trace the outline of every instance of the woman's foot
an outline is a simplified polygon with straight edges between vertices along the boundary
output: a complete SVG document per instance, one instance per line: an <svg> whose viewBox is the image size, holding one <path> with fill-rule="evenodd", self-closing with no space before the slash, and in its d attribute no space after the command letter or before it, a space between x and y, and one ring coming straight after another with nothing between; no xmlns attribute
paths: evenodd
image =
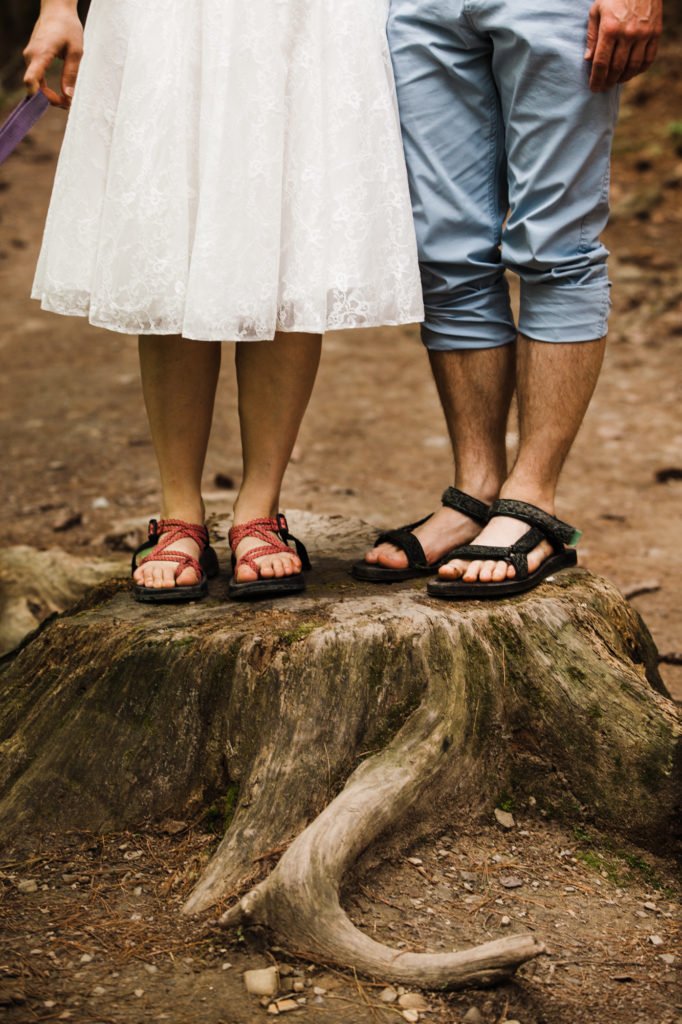
<svg viewBox="0 0 682 1024"><path fill-rule="evenodd" d="M155 560L150 558L136 568L133 574L133 580L138 586L153 589L170 589L176 587L191 587L197 585L201 578L193 564L186 564L179 573L180 560ZM173 551L182 552L194 560L198 560L203 549L199 542L190 536L176 537L168 547ZM192 525L196 524L196 529L201 531L205 516L205 509L202 502L201 506L189 509L190 515L169 515L162 518L159 523L172 522L184 522ZM157 535L162 543L174 529L170 527ZM154 549L150 546L149 552L141 551L136 559L142 562L142 556L152 554Z"/></svg>
<svg viewBox="0 0 682 1024"><path fill-rule="evenodd" d="M252 582L261 579L275 579L300 574L303 569L301 560L293 550L279 552L256 557L251 564L239 560L252 551L263 547L265 542L262 538L246 536L238 544L234 552L237 560L235 579L238 583ZM282 543L279 538L273 531L265 531L265 535L272 544ZM235 526L241 525L235 521Z"/></svg>

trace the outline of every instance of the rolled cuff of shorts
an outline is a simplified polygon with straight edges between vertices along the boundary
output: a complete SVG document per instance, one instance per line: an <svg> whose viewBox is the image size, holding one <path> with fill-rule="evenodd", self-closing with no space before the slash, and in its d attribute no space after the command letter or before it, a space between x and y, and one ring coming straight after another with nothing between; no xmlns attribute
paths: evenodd
<svg viewBox="0 0 682 1024"><path fill-rule="evenodd" d="M452 293L444 302L430 304L428 294L425 298L425 320L422 326L422 339L427 349L434 351L471 350L498 347L515 341L517 332L512 317L506 284L501 280L491 286L461 288Z"/></svg>
<svg viewBox="0 0 682 1024"><path fill-rule="evenodd" d="M576 342L598 340L606 336L610 306L610 285L606 277L603 282L573 286L556 283L522 281L519 323L519 332L532 340L551 342Z"/></svg>

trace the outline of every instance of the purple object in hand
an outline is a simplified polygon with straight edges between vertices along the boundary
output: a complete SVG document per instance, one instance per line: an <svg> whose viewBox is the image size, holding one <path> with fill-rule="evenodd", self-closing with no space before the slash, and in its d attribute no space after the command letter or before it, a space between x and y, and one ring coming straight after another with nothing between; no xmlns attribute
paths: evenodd
<svg viewBox="0 0 682 1024"><path fill-rule="evenodd" d="M50 104L45 95L40 91L34 95L26 97L14 110L0 128L0 163L1 165L16 148L47 109Z"/></svg>

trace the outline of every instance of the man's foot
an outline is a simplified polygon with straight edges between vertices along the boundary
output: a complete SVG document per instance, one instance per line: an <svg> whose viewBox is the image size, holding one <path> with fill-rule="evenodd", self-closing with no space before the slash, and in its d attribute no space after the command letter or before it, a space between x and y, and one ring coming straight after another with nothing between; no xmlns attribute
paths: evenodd
<svg viewBox="0 0 682 1024"><path fill-rule="evenodd" d="M463 512L443 505L429 518L411 531L422 546L428 564L433 565L455 547L470 543L481 531L481 524ZM407 554L391 543L383 543L369 550L365 555L365 562L370 565L376 565L398 570L408 569L409 561Z"/></svg>
<svg viewBox="0 0 682 1024"><path fill-rule="evenodd" d="M505 561L453 559L439 569L439 578L446 580L456 580L460 579L464 582L499 582L516 577L516 568ZM472 542L472 546L510 547L529 531L528 523L506 516L494 516ZM553 549L549 541L543 540L528 553L528 572L532 575L553 553ZM537 501L531 502L554 516L554 505L547 502L543 503ZM516 500L531 500L524 497ZM512 495L503 494L506 499Z"/></svg>

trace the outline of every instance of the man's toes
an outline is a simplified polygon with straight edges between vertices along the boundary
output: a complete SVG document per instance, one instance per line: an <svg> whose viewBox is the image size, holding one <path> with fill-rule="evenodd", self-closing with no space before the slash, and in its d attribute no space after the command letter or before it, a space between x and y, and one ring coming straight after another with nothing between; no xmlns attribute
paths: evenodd
<svg viewBox="0 0 682 1024"><path fill-rule="evenodd" d="M475 560L470 562L463 576L463 582L475 582L479 579L480 573L484 563L480 560Z"/></svg>
<svg viewBox="0 0 682 1024"><path fill-rule="evenodd" d="M486 561L482 563L478 578L482 582L490 582L493 578L494 572L498 564L493 561Z"/></svg>
<svg viewBox="0 0 682 1024"><path fill-rule="evenodd" d="M408 567L408 560L405 553L391 545L386 544L379 546L376 550L378 563L388 568L397 569L403 569Z"/></svg>
<svg viewBox="0 0 682 1024"><path fill-rule="evenodd" d="M365 552L364 561L368 564L377 564L379 557L379 549L374 547Z"/></svg>
<svg viewBox="0 0 682 1024"><path fill-rule="evenodd" d="M503 582L507 577L507 571L509 567L506 562L496 562L491 578L493 582Z"/></svg>
<svg viewBox="0 0 682 1024"><path fill-rule="evenodd" d="M460 578L465 570L467 564L458 560L454 560L440 567L438 575L444 578L454 580Z"/></svg>

